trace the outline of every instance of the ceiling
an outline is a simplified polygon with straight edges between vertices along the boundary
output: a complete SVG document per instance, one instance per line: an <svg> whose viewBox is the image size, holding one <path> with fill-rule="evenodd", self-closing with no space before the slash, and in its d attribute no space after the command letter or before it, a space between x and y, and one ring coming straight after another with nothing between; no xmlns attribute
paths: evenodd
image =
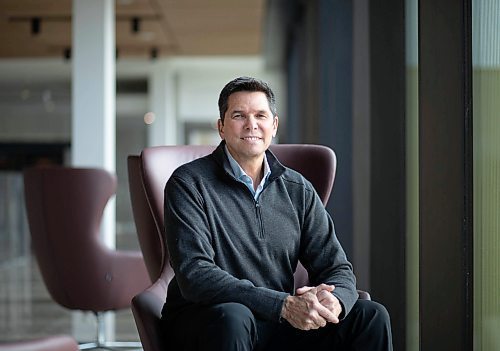
<svg viewBox="0 0 500 351"><path fill-rule="evenodd" d="M115 0L116 28L116 45L118 58L149 58L175 56L208 55L256 55L261 53L265 5L265 0ZM0 59L31 58L44 58L71 57L71 28L72 0L0 0Z"/></svg>

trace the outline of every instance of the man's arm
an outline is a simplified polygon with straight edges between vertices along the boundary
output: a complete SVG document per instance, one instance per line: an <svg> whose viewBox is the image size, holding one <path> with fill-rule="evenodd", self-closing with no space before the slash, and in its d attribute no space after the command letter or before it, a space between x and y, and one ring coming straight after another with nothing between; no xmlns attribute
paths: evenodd
<svg viewBox="0 0 500 351"><path fill-rule="evenodd" d="M324 300L324 304L329 306L330 311L337 313L340 319L344 318L348 313L358 298L356 287L356 280L352 270L352 266L348 260L342 247L336 236L333 222L318 196L315 193L309 200L308 206L303 227L300 260L308 272L311 284L317 288L323 284L330 285L336 287L330 293L324 289L319 289L319 299ZM298 289L295 295L300 295L309 289Z"/></svg>

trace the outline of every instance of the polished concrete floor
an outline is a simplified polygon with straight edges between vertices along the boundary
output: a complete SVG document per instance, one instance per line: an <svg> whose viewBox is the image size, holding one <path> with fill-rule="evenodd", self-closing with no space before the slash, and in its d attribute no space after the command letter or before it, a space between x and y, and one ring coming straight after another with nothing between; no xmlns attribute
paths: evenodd
<svg viewBox="0 0 500 351"><path fill-rule="evenodd" d="M36 261L29 251L9 257L7 248L3 245L1 253L3 257L0 261L0 342L24 340L56 334L66 334L74 336L79 342L91 341L95 334L95 319L92 313L71 312L52 301L40 275ZM108 335L120 341L140 341L131 311L127 309L113 314L106 319L111 331ZM117 236L117 248L133 248L138 247L135 237L131 234Z"/></svg>

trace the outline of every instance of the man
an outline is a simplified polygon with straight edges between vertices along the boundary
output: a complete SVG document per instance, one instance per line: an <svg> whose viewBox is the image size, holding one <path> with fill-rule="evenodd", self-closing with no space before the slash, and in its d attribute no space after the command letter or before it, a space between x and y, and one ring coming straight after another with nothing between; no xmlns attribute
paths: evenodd
<svg viewBox="0 0 500 351"><path fill-rule="evenodd" d="M281 165L268 148L277 132L279 120L276 111L274 94L267 84L254 78L240 77L228 83L220 93L218 129L222 142L212 154L178 168L167 183L165 190L165 225L167 229L167 243L175 276L169 285L167 299L162 314L169 340L175 340L181 350L392 350L389 316L383 306L371 301L358 300L352 267L335 235L333 223L311 184L300 174ZM300 287L294 294L293 274L299 259L308 271L312 287Z"/></svg>

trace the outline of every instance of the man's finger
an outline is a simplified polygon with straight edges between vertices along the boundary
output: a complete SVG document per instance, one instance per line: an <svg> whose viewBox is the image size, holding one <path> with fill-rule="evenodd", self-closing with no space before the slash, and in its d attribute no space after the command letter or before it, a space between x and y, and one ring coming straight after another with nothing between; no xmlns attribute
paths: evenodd
<svg viewBox="0 0 500 351"><path fill-rule="evenodd" d="M320 316L324 318L327 321L333 323L338 323L339 321L338 316L337 316L331 311L327 308L319 303L318 303L316 307L317 310Z"/></svg>
<svg viewBox="0 0 500 351"><path fill-rule="evenodd" d="M321 302L325 301L325 300L329 301L334 299L333 298L331 292L327 291L320 291L317 295L318 300Z"/></svg>
<svg viewBox="0 0 500 351"><path fill-rule="evenodd" d="M313 287L305 286L303 287L301 287L296 290L296 295L301 295L313 289Z"/></svg>
<svg viewBox="0 0 500 351"><path fill-rule="evenodd" d="M325 290L330 292L334 290L335 288L335 286L333 285L329 285L323 283L316 287L318 293L319 292Z"/></svg>

